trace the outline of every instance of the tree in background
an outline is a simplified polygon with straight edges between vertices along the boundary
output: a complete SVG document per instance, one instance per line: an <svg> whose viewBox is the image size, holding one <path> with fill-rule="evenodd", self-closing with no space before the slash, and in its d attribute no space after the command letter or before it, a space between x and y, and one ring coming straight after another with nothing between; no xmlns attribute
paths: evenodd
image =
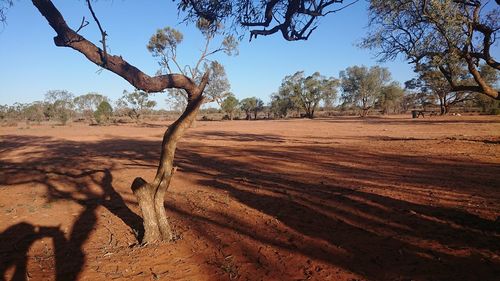
<svg viewBox="0 0 500 281"><path fill-rule="evenodd" d="M24 110L25 106L26 105L17 102L12 105L4 105L0 106L0 119L5 120L13 121L14 120L21 120L22 116L22 111Z"/></svg>
<svg viewBox="0 0 500 281"><path fill-rule="evenodd" d="M382 87L379 98L378 98L376 106L381 109L383 114L394 113L398 113L402 109L401 102L402 104L405 92L397 82L393 82L388 85L383 87Z"/></svg>
<svg viewBox="0 0 500 281"><path fill-rule="evenodd" d="M45 115L46 103L39 101L35 101L25 106L23 110L23 114L22 114L27 122L35 122L39 124L43 121L45 120Z"/></svg>
<svg viewBox="0 0 500 281"><path fill-rule="evenodd" d="M485 7L490 2L483 0L416 0L412 1L400 0L371 0L369 9L371 30L362 43L362 47L378 50L378 55L382 61L392 60L401 54L418 68L422 65L428 65L440 71L449 85L449 92L459 93L464 92L475 92L484 94L494 99L500 99L499 92L481 74L477 67L483 62L500 72L500 64L491 54L490 50L494 43L500 27L500 10L496 7ZM461 64L465 65L468 72L472 77L471 83L462 83L461 74L454 71L454 67Z"/></svg>
<svg viewBox="0 0 500 281"><path fill-rule="evenodd" d="M253 109L254 117L255 120L257 120L258 113L264 110L264 103L261 99L257 98L256 97L255 104L255 105Z"/></svg>
<svg viewBox="0 0 500 281"><path fill-rule="evenodd" d="M107 97L97 93L93 92L84 95L78 96L74 99L74 103L76 107L77 112L83 115L86 120L90 121L94 115L94 113L97 109L100 104L105 101L109 103L109 99Z"/></svg>
<svg viewBox="0 0 500 281"><path fill-rule="evenodd" d="M336 91L338 84L338 80L333 78L327 78L323 76L318 72L313 73L312 76L304 77L304 71L299 71L294 74L285 77L281 85L278 93L282 96L282 100L285 102L284 107L286 104L288 96L295 105L295 107L299 108L305 111L305 116L308 118L314 118L314 114L321 101L325 101L330 102L336 98Z"/></svg>
<svg viewBox="0 0 500 281"><path fill-rule="evenodd" d="M66 90L50 90L45 95L45 101L47 105L46 109L45 114L50 120L54 119L60 121L64 125L72 118L74 111L74 95Z"/></svg>
<svg viewBox="0 0 500 281"><path fill-rule="evenodd" d="M233 120L235 111L239 108L238 107L239 102L237 98L231 93L229 93L225 99L221 102L221 108L228 116L230 120Z"/></svg>
<svg viewBox="0 0 500 281"><path fill-rule="evenodd" d="M245 112L246 116L246 120L250 120L251 118L251 114L254 110L257 104L257 98L255 97L249 97L251 98L246 98L241 100L239 106L240 104L240 109Z"/></svg>
<svg viewBox="0 0 500 281"><path fill-rule="evenodd" d="M288 91L280 89L278 93L274 93L271 95L271 99L269 107L270 112L273 114L274 118L278 118L278 119L287 117L289 111L292 110L296 109L297 107L290 95Z"/></svg>
<svg viewBox="0 0 500 281"><path fill-rule="evenodd" d="M428 92L428 89L424 86L424 82L418 78L414 78L405 82L405 92L406 94L403 99L403 106L405 111L408 111L410 109L421 108L425 110L428 106L435 105L435 96Z"/></svg>
<svg viewBox="0 0 500 281"><path fill-rule="evenodd" d="M150 109L154 108L156 105L155 101L149 99L150 97L148 93L144 91L139 90L135 90L131 92L124 90L123 94L118 103L119 108L124 106L128 108L128 115L133 119L137 121L141 118L140 117Z"/></svg>
<svg viewBox="0 0 500 281"><path fill-rule="evenodd" d="M101 125L102 124L108 123L113 113L113 111L112 107L109 102L104 100L98 106L95 112L94 113L94 117L97 123Z"/></svg>
<svg viewBox="0 0 500 281"><path fill-rule="evenodd" d="M472 92L466 91L460 91L454 92L447 81L442 72L432 67L427 68L423 66L419 72L420 78L424 83L425 87L429 89L430 93L435 95L439 103L440 113L442 115L448 114L452 106L463 102L472 99ZM465 85L474 83L467 76L467 72L461 66L454 66L454 73L461 73L460 78L460 83Z"/></svg>
<svg viewBox="0 0 500 281"><path fill-rule="evenodd" d="M374 107L380 96L381 91L388 83L392 78L388 69L383 67L375 66L368 68L365 66L351 66L340 72L342 95L342 99L344 104L356 107L360 110L360 115L364 117L368 114L369 110Z"/></svg>
<svg viewBox="0 0 500 281"><path fill-rule="evenodd" d="M0 105L0 120L3 120L7 118L8 116L8 110L9 106L7 105Z"/></svg>

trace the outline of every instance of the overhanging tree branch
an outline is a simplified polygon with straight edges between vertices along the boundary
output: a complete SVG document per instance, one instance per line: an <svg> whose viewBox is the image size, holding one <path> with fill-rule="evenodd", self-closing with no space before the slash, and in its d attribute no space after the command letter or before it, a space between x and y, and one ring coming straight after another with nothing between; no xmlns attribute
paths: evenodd
<svg viewBox="0 0 500 281"><path fill-rule="evenodd" d="M109 54L106 55L108 61L104 62L102 57L103 51L91 42L70 28L61 14L50 0L32 0L34 5L45 18L53 29L58 35L53 39L56 46L71 48L81 53L92 62L120 76L126 80L136 88L148 92L160 92L168 88L178 88L186 90L190 96L196 92L197 86L193 80L181 74L170 74L151 77L126 61L122 57Z"/></svg>

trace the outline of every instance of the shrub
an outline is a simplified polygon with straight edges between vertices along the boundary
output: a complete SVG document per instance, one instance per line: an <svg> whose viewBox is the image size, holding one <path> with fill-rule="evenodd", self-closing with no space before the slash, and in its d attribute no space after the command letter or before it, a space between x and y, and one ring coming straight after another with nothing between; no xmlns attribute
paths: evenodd
<svg viewBox="0 0 500 281"><path fill-rule="evenodd" d="M113 110L110 104L106 101L102 101L98 106L95 112L94 113L94 117L97 123L101 125L102 124L108 123L110 118L112 115Z"/></svg>

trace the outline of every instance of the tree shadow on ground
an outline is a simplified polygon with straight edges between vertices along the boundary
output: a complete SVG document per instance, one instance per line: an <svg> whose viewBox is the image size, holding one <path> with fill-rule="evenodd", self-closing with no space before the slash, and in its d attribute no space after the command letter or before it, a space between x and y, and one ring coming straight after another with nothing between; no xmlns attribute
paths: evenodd
<svg viewBox="0 0 500 281"><path fill-rule="evenodd" d="M189 224L207 240L223 243L211 237L210 228L224 229L262 244L305 256L355 273L371 280L493 280L500 275L500 264L498 259L500 227L498 223L472 213L469 209L498 214L500 198L494 188L499 185L500 166L488 163L460 162L456 159L408 156L343 147L300 145L288 146L263 138L252 140L250 136L243 136L241 141L249 144L238 148L213 145L198 146L195 142L181 143L176 162L179 167L179 176L194 178L202 186L227 193L232 198L248 207L277 220L286 227L286 231L272 224L254 225L245 222L231 209L201 214L192 213L178 200L166 206L171 214L191 219L182 221ZM135 203L127 201L112 187L113 173L119 168L102 158L114 161L124 161L123 165L152 166L159 154L159 141L114 138L92 142L77 142L25 136L3 136L0 145L1 186L10 186L35 183L45 186L49 200L70 200L81 205L83 210L74 222L69 237L65 237L59 228L36 226L24 223L13 225L0 234L2 261L0 273L3 277L7 268L15 266L15 276L25 280L27 253L31 244L42 237L52 238L55 245L56 280L76 280L85 262L85 257L82 247L96 223L96 208L102 205L132 229L141 229L143 220L126 206ZM20 163L8 161L12 146L17 151L30 148L30 161ZM254 263L266 263L257 250L249 248L242 240L238 245L251 256ZM236 134L230 134L227 139L237 139ZM273 265L267 264L267 270L274 271ZM478 205L466 210L468 203ZM215 136L224 139L224 133Z"/></svg>
<svg viewBox="0 0 500 281"><path fill-rule="evenodd" d="M266 135L260 134L242 133L234 132L210 131L199 131L197 132L188 132L187 138L198 138L207 140L220 141L227 141L250 142L263 142L278 143L282 143L286 141L283 137L277 135L273 135L267 134Z"/></svg>
<svg viewBox="0 0 500 281"><path fill-rule="evenodd" d="M496 120L488 119L490 120L485 120L471 119L466 116L456 116L455 119L448 119L451 117L447 116L445 120L442 116L433 117L417 118L411 118L411 114L406 118L388 118L380 116L359 117L343 117L323 118L319 118L318 121L323 122L340 124L357 123L375 124L384 126L389 125L438 125L469 124L496 124L500 123L500 119Z"/></svg>
<svg viewBox="0 0 500 281"><path fill-rule="evenodd" d="M248 147L240 149L211 146L202 149L195 147L179 151L178 164L182 171L189 174L201 174L199 184L228 192L230 196L249 207L275 218L299 235L289 234L288 240L272 236L270 232L255 231L254 226L226 222L236 220L230 213L207 216L189 214L182 206L167 206L170 210L204 223L228 229L263 243L302 254L351 271L373 280L495 280L500 273L500 260L494 256L500 252L500 226L498 221L487 220L458 207L446 207L450 202L465 206L469 196L481 197L490 204L476 208L498 214L500 198L494 186L500 186L497 176L500 171L498 164L459 162L455 159L394 155L345 148L341 150L329 147L308 146L298 147ZM348 254L338 256L338 248L344 249ZM361 166L351 165L358 162L367 164ZM289 163L301 165L288 168Z"/></svg>
<svg viewBox="0 0 500 281"><path fill-rule="evenodd" d="M113 175L114 165L95 159L96 156L105 157L110 151L111 143L99 143L88 145L81 142L74 142L41 137L21 136L3 136L0 146L0 163L1 171L0 184L1 188L23 185L40 186L45 188L47 202L70 201L80 205L83 209L72 224L70 233L66 236L60 227L38 225L22 222L11 226L0 234L0 251L1 255L0 274L4 279L7 269L14 267L13 280L30 280L29 275L26 270L28 249L37 241L43 238L49 238L53 241L56 273L56 280L76 280L85 262L85 255L82 247L91 234L97 223L97 208L104 207L135 232L140 242L144 233L141 217L131 211L122 197L113 187ZM17 162L9 161L7 154L16 150L22 150L29 149L26 153L30 161ZM96 166L100 169L90 169Z"/></svg>

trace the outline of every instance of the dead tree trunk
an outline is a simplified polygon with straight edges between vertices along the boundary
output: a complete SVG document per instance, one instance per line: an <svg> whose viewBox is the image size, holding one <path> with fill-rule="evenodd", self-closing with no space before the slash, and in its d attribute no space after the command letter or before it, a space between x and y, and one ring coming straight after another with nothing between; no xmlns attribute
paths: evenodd
<svg viewBox="0 0 500 281"><path fill-rule="evenodd" d="M77 33L83 26L76 31L70 28L59 11L50 0L32 0L34 5L58 35L53 38L56 46L71 48L81 53L90 61L103 68L115 73L123 78L136 88L148 92L159 92L169 88L184 89L188 94L188 103L184 112L167 130L164 135L159 166L154 180L150 183L139 177L135 179L132 185L132 189L137 199L143 215L145 233L142 243L152 243L160 241L169 241L174 237L166 215L164 205L164 197L174 172L173 161L177 143L187 128L191 126L203 101L203 92L208 81L208 73L204 74L199 85L183 74L170 74L151 77L126 61L120 56L112 55L107 52L105 41L107 34L101 27L93 12L94 20L98 23L102 36L102 49ZM91 9L90 0L86 2Z"/></svg>

